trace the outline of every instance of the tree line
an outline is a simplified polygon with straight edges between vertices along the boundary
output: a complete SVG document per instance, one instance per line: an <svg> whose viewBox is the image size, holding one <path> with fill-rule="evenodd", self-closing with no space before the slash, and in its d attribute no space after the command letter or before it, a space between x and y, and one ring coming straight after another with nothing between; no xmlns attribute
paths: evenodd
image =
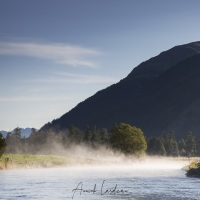
<svg viewBox="0 0 200 200"><path fill-rule="evenodd" d="M188 132L188 133L185 138L178 140L175 137L174 131L170 129L169 133L165 134L161 134L160 136L154 136L147 139L148 148L147 149L147 154L151 155L166 156L171 156L175 157L180 156L185 156L189 157L200 156L200 140L196 139L192 132Z"/></svg>
<svg viewBox="0 0 200 200"><path fill-rule="evenodd" d="M97 148L103 145L107 148L111 148L115 151L119 151L125 154L138 154L140 155L145 153L149 155L158 156L171 156L175 157L180 156L200 156L200 141L195 138L191 131L189 132L186 137L179 140L177 140L172 129L166 134L162 134L159 136L155 136L148 138L145 137L141 129L134 126L127 124L122 123L115 125L109 132L106 128L98 129L95 127L91 127L87 126L84 130L78 129L80 128L74 126L70 126L68 130L61 132L47 131L49 132L40 132L33 128L30 136L27 138L21 136L21 130L19 127L15 128L13 132L8 132L5 140L0 132L0 157L4 152L9 153L23 153L27 154L46 153L54 153L54 149L55 145L59 145L66 149L74 145L84 144L92 148Z"/></svg>

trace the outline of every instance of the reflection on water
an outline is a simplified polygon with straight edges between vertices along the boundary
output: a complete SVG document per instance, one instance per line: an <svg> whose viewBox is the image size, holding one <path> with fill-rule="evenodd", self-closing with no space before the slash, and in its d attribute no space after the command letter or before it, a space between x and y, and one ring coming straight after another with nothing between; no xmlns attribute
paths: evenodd
<svg viewBox="0 0 200 200"><path fill-rule="evenodd" d="M20 199L44 199L48 200L67 199L72 199L74 193L74 199L80 200L81 199L85 200L116 199L154 200L185 200L200 199L200 179L188 178L185 176L185 172L179 169L185 164L181 162L171 163L167 165L164 163L160 163L153 162L151 165L147 162L141 165L141 163L98 166L70 167L66 168L46 169L36 169L0 171L0 199L7 199L11 200ZM78 189L75 193L71 190L78 188Z"/></svg>

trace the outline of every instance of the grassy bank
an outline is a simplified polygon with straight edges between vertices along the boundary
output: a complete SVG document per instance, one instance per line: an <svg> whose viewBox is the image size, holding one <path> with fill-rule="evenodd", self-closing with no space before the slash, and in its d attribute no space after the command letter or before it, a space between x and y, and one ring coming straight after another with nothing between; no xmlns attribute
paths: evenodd
<svg viewBox="0 0 200 200"><path fill-rule="evenodd" d="M93 164L97 162L96 160L92 159L84 158L72 157L49 155L40 155L22 154L4 154L0 159L0 170L9 169L28 168L39 168L56 167L60 167L76 165L84 165Z"/></svg>
<svg viewBox="0 0 200 200"><path fill-rule="evenodd" d="M47 167L55 167L68 165L70 163L70 159L66 157L62 156L44 155L39 155L21 154L4 154L0 159L0 169L4 169L23 168L28 168Z"/></svg>
<svg viewBox="0 0 200 200"><path fill-rule="evenodd" d="M112 160L106 159L85 158L65 156L46 155L42 155L20 154L4 154L0 159L0 170L7 169L29 168L39 168L56 167L60 167L78 165L97 165L120 164L124 162L126 162L130 164L129 159L127 161L124 157L125 160L122 159L121 161L117 159ZM188 165L183 168L183 170L188 171L190 167L191 168L195 168L195 161L200 159L198 158L192 158L180 157L176 158L170 157L148 157L148 156L140 159L136 159L136 161L149 160L153 159L154 161L158 161L162 163L164 162L171 161L184 161L188 162L188 164ZM189 168L189 162L190 163L191 163Z"/></svg>

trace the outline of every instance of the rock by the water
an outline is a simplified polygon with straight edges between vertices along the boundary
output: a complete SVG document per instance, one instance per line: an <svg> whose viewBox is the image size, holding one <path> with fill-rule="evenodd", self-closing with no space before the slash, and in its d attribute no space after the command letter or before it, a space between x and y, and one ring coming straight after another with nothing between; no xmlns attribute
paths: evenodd
<svg viewBox="0 0 200 200"><path fill-rule="evenodd" d="M193 169L189 169L186 174L186 176L191 177L193 177L200 178L200 168L191 168Z"/></svg>

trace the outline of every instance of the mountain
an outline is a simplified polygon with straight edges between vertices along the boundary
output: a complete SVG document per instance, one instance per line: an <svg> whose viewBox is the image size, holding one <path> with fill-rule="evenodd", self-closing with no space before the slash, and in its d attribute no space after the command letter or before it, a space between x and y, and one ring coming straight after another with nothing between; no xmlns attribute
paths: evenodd
<svg viewBox="0 0 200 200"><path fill-rule="evenodd" d="M23 137L28 138L29 137L32 131L32 128L21 128L21 135L23 139ZM2 131L4 130L0 131L3 135L4 139L6 137L8 132L6 131ZM15 130L11 131L12 132Z"/></svg>
<svg viewBox="0 0 200 200"><path fill-rule="evenodd" d="M193 131L194 134L198 135L198 130L200 130L200 124L198 120L200 116L200 101L199 97L200 93L200 41L174 47L142 63L132 70L132 72L125 78L116 84L98 92L84 101L80 103L70 111L59 118L43 126L40 130L44 131L50 129L58 130L58 131L66 129L72 124L83 129L88 125L91 126L110 128L116 123L124 122L141 128L147 136L157 135L164 131L168 131L170 129L174 129L177 136L183 136L189 131Z"/></svg>
<svg viewBox="0 0 200 200"><path fill-rule="evenodd" d="M0 131L1 134L2 132L3 137L6 138L7 134L7 132L2 130L3 131Z"/></svg>

